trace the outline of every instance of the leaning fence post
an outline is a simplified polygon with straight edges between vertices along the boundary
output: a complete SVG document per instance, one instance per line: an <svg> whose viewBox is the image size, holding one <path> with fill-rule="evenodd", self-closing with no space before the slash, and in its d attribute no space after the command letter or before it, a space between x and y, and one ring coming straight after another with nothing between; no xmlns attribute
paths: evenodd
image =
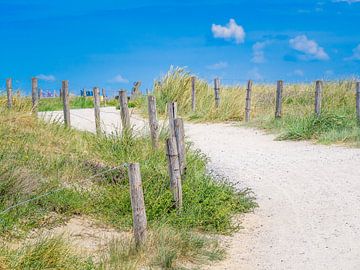
<svg viewBox="0 0 360 270"><path fill-rule="evenodd" d="M280 80L278 81L277 82L276 99L276 103L275 118L281 118L282 114L282 102L283 86L283 82L284 81Z"/></svg>
<svg viewBox="0 0 360 270"><path fill-rule="evenodd" d="M177 146L175 137L171 137L166 140L166 150L168 161L168 167L170 178L170 188L172 192L174 201L176 208L180 210L182 207L182 192L181 177L179 164L179 160Z"/></svg>
<svg viewBox="0 0 360 270"><path fill-rule="evenodd" d="M128 106L128 101L127 92L124 90L123 90L119 91L120 110L122 122L123 130L129 130L130 128L130 116Z"/></svg>
<svg viewBox="0 0 360 270"><path fill-rule="evenodd" d="M93 89L94 97L94 103L95 121L96 131L97 135L99 135L101 134L101 130L100 113L100 98L99 89L98 87L94 87Z"/></svg>
<svg viewBox="0 0 360 270"><path fill-rule="evenodd" d="M315 98L315 114L318 116L320 116L321 112L321 108L322 90L322 81L318 81L320 80L316 81Z"/></svg>
<svg viewBox="0 0 360 270"><path fill-rule="evenodd" d="M6 81L7 98L7 107L10 109L12 106L13 101L12 92L12 79L10 78L9 77Z"/></svg>
<svg viewBox="0 0 360 270"><path fill-rule="evenodd" d="M357 82L356 85L356 110L358 123L360 126L360 82Z"/></svg>
<svg viewBox="0 0 360 270"><path fill-rule="evenodd" d="M145 206L143 193L141 176L139 163L130 163L128 170L130 186L131 204L132 208L133 220L133 229L134 233L135 243L137 247L143 245L146 240L146 232L147 222Z"/></svg>
<svg viewBox="0 0 360 270"><path fill-rule="evenodd" d="M169 126L170 132L170 136L175 136L174 127L174 119L177 118L177 103L175 102L169 102L167 108L168 108Z"/></svg>
<svg viewBox="0 0 360 270"><path fill-rule="evenodd" d="M38 106L38 79L35 77L33 77L31 82L32 86L32 108L34 112L37 112Z"/></svg>
<svg viewBox="0 0 360 270"><path fill-rule="evenodd" d="M214 90L215 102L215 106L218 107L219 107L220 101L220 97L219 93L220 89L220 82L219 78L215 78L214 81Z"/></svg>
<svg viewBox="0 0 360 270"><path fill-rule="evenodd" d="M159 125L157 119L156 103L156 99L155 96L149 95L148 98L148 108L149 122L151 136L153 149L154 148L158 148L159 140Z"/></svg>
<svg viewBox="0 0 360 270"><path fill-rule="evenodd" d="M186 153L185 138L185 134L183 121L181 118L177 118L175 119L174 120L174 128L176 141L178 152L179 159L180 171L181 176L184 176L186 169Z"/></svg>
<svg viewBox="0 0 360 270"><path fill-rule="evenodd" d="M247 85L246 94L245 111L245 121L248 122L250 121L251 103L251 97L252 87L253 83L252 80L249 80Z"/></svg>
<svg viewBox="0 0 360 270"><path fill-rule="evenodd" d="M191 78L191 85L192 93L191 91L192 105L192 111L195 112L196 108L196 99L195 86L196 78L197 77L193 76Z"/></svg>
<svg viewBox="0 0 360 270"><path fill-rule="evenodd" d="M63 103L64 119L64 123L66 127L70 127L71 126L70 119L70 113L69 96L68 82L69 81L65 80L63 81L62 82L62 91L61 89Z"/></svg>

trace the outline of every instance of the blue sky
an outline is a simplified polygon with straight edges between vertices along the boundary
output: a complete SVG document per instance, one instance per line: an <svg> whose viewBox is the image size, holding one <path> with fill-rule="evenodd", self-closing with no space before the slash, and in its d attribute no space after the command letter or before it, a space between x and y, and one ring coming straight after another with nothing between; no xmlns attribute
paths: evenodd
<svg viewBox="0 0 360 270"><path fill-rule="evenodd" d="M29 90L31 76L38 76L42 89L59 89L63 79L69 80L70 88L75 92L84 87L89 88L95 86L104 87L110 91L114 91L120 88L130 89L133 81L139 80L143 81L142 91L147 87L151 88L153 80L166 72L171 65L188 67L189 71L208 80L218 75L226 83L245 82L248 78L261 82L273 82L279 79L293 82L314 80L319 78L336 79L360 75L360 0L338 1L329 0L317 1L282 0L224 1L217 0L147 1L90 1L0 0L0 35L2 39L0 46L1 58L0 86L4 87L6 77L13 77L14 88Z"/></svg>

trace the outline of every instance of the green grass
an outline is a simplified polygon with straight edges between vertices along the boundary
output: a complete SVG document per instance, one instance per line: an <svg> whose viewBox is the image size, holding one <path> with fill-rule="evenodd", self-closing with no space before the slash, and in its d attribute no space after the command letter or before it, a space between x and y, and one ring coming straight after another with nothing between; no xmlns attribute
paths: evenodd
<svg viewBox="0 0 360 270"><path fill-rule="evenodd" d="M162 227L173 232L169 236L173 235L174 239L185 232L191 234L195 231L218 233L230 233L238 227L230 221L233 215L249 211L256 205L247 191L239 191L222 180L214 180L205 172L206 158L200 153L189 150L187 157L187 179L183 183L183 209L180 214L174 209L170 190L163 136L159 150L153 150L149 137L135 137L128 135L97 136L93 134L65 128L58 124L49 124L35 118L30 112L30 105L28 101L16 100L14 109L10 110L3 109L0 115L0 197L0 212L15 204L61 187L61 190L13 209L0 215L0 238L7 241L24 239L31 230L57 226L73 216L80 215L89 217L119 230L131 230L132 220L127 169L123 166L112 172L91 179L94 175L125 163L140 162L149 230L160 237L161 232L156 233L157 228ZM176 265L181 260L192 260L199 255L207 252L207 245L191 251L190 247L174 255L165 248L155 247L154 253L158 263L148 259L137 261L131 258L131 263L138 265L145 263L153 264ZM179 237L184 240L184 245L193 246L193 237ZM0 106L4 109L5 101L0 99ZM131 245L126 245L127 250L131 251ZM158 242L151 237L154 246Z"/></svg>
<svg viewBox="0 0 360 270"><path fill-rule="evenodd" d="M62 110L63 108L63 103L61 99L59 98L44 98L39 100L39 104L38 109L40 111L53 111ZM89 108L93 108L94 106L94 102L92 97L77 97L73 96L75 97L70 97L70 108L74 109ZM106 106L117 106L118 104L117 100L113 99L106 101ZM101 101L101 106L105 106L105 101Z"/></svg>
<svg viewBox="0 0 360 270"><path fill-rule="evenodd" d="M254 84L252 93L251 122L246 125L262 128L279 134L279 139L294 140L314 140L321 143L340 143L360 147L360 127L356 120L355 97L355 84L353 80L326 82L323 87L322 114L319 118L314 115L314 100L315 84L289 84L285 83L283 95L283 118L274 120L276 84ZM244 124L245 99L246 91L245 86L221 86L219 108L215 107L213 86L200 79L196 80L196 112L191 111L191 74L182 68L171 68L167 74L160 79L160 84L154 85L154 94L157 99L157 103L160 114L164 115L166 111L166 104L171 101L177 101L179 114L188 120L204 122L235 121ZM147 103L143 97L141 105L145 114Z"/></svg>

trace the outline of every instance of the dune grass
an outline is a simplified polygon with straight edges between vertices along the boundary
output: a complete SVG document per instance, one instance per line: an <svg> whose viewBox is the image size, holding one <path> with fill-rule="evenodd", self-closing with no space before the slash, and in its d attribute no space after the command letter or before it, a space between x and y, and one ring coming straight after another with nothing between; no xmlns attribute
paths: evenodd
<svg viewBox="0 0 360 270"><path fill-rule="evenodd" d="M166 265L169 269L183 261L192 261L207 254L209 258L220 258L207 250L211 241L204 238L201 245L194 247L198 243L195 232L229 233L238 228L230 221L233 215L249 211L256 205L247 191L239 191L220 179L215 181L205 172L206 158L200 153L189 150L187 158L188 167L186 180L183 184L183 209L180 214L174 209L169 184L169 179L163 139L159 149L153 150L148 136L140 137L117 134L109 136L97 136L93 134L65 128L59 124L48 124L30 114L30 100L14 100L14 109L5 109L5 99L0 99L0 238L7 241L15 239L24 239L30 231L39 228L54 227L75 215L87 216L119 230L131 230L132 218L127 171L126 166L118 166L130 162L140 162L149 230L154 232L150 238L154 250L151 259L135 252L129 243L122 247L123 252L128 252L130 257L126 260L135 267L126 269L137 269L141 265ZM16 257L23 252L22 248L0 258L12 269ZM15 204L59 188L60 190L5 212L1 212ZM111 248L109 254L101 263L103 268L117 260L111 253ZM184 246L184 250L177 250L171 245L177 241ZM61 264L66 262L60 262L52 269L62 269ZM169 231L164 242L159 238ZM42 265L40 256L33 260ZM117 167L115 171L104 173L109 169ZM39 244L34 244L33 249L37 249ZM95 177L99 172L104 174ZM89 265L84 261L84 267ZM90 267L100 267L98 264Z"/></svg>
<svg viewBox="0 0 360 270"><path fill-rule="evenodd" d="M360 147L360 129L356 118L355 95L355 81L350 80L323 83L322 113L320 117L314 116L314 100L315 84L289 84L285 83L283 95L283 115L282 119L274 120L276 84L254 84L252 92L251 121L247 125L259 127L279 134L279 139L294 140L313 140L323 143L343 143ZM244 124L246 86L221 86L219 108L215 107L213 86L200 79L196 79L196 112L191 111L191 74L182 68L171 68L167 74L161 78L154 88L154 94L157 99L158 108L161 114L165 114L167 101L177 101L179 114L189 120L198 121L234 121ZM143 99L142 106L146 112L146 100Z"/></svg>

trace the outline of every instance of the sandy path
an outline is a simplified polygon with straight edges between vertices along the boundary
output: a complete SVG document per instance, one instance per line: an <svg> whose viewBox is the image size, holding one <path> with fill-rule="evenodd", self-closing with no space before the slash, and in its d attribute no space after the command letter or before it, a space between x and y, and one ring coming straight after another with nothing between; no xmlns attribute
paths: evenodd
<svg viewBox="0 0 360 270"><path fill-rule="evenodd" d="M211 265L208 269L356 269L360 269L360 149L350 149L339 147L315 145L305 142L292 142L274 141L274 137L252 129L241 128L226 124L186 124L186 133L188 138L211 159L209 167L217 173L227 177L230 181L238 183L239 188L250 187L256 195L259 207L254 214L246 215L243 225L245 229L228 239L229 255L227 259L215 265ZM102 119L111 133L111 127L119 126L118 112L111 108L103 108ZM84 121L73 114L73 125L85 130L94 131L94 125L91 121ZM73 110L77 114L93 120L93 109ZM146 122L136 118L133 123L140 129Z"/></svg>

